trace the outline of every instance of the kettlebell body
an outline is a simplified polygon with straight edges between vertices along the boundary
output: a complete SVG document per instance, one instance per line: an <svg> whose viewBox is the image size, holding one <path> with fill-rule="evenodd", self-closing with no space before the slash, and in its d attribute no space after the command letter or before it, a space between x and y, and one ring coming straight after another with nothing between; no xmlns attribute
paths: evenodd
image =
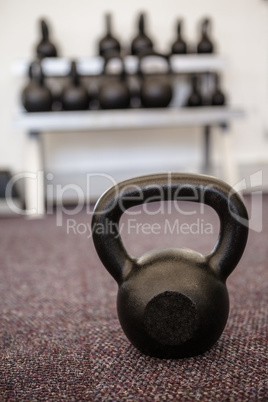
<svg viewBox="0 0 268 402"><path fill-rule="evenodd" d="M112 33L111 18L111 14L107 14L105 15L106 27L106 33L104 37L100 40L98 45L99 55L103 57L105 57L111 53L116 53L120 54L121 48L120 42L116 39Z"/></svg>
<svg viewBox="0 0 268 402"><path fill-rule="evenodd" d="M220 88L220 79L218 75L219 74L214 74L215 88L213 95L212 93L211 102L212 106L221 106L225 105L226 101L225 95L224 94Z"/></svg>
<svg viewBox="0 0 268 402"><path fill-rule="evenodd" d="M140 77L141 81L140 92L140 98L142 106L148 108L162 108L167 107L170 103L173 95L173 91L171 83L169 78L170 68L169 60L166 56L158 54L152 54L148 53L150 54L145 54L140 57L138 68L138 73ZM160 57L165 60L168 66L168 71L166 75L148 75L142 72L142 63L145 58L152 56Z"/></svg>
<svg viewBox="0 0 268 402"><path fill-rule="evenodd" d="M39 43L36 48L36 50L37 56L41 59L47 57L57 57L57 50L55 45L50 41L49 36L49 31L47 23L44 19L40 21L41 39Z"/></svg>
<svg viewBox="0 0 268 402"><path fill-rule="evenodd" d="M32 82L23 90L22 95L22 101L23 105L28 112L46 112L51 110L52 104L52 96L50 90L44 86L40 86L37 82Z"/></svg>
<svg viewBox="0 0 268 402"><path fill-rule="evenodd" d="M82 87L74 86L70 86L63 91L62 98L62 104L63 110L69 111L73 110L87 110L89 106L89 97L86 88Z"/></svg>
<svg viewBox="0 0 268 402"><path fill-rule="evenodd" d="M177 24L177 37L174 43L172 44L171 51L172 54L186 54L187 52L187 45L184 39L183 39L181 31L182 31L182 20L179 20Z"/></svg>
<svg viewBox="0 0 268 402"><path fill-rule="evenodd" d="M41 66L39 63L34 62L30 64L28 76L29 74L29 82L22 92L22 103L25 108L27 112L46 112L51 110L53 101L53 97L50 90L45 86L44 82L44 78Z"/></svg>
<svg viewBox="0 0 268 402"><path fill-rule="evenodd" d="M222 91L218 90L216 90L212 97L212 105L215 106L221 106L225 105L225 97Z"/></svg>
<svg viewBox="0 0 268 402"><path fill-rule="evenodd" d="M143 107L154 108L159 108L168 106L172 98L172 94L173 94L171 86L165 78L159 77L148 77L142 86L140 94L141 100Z"/></svg>
<svg viewBox="0 0 268 402"><path fill-rule="evenodd" d="M162 358L179 358L197 355L206 351L218 340L227 322L229 307L226 279L235 267L240 259L247 241L248 229L248 217L246 209L239 195L227 184L208 176L180 174L159 174L128 180L108 190L99 200L95 208L92 221L93 240L98 254L104 265L117 282L119 287L117 301L118 316L123 330L132 344L145 354ZM213 251L206 256L191 250L175 248L154 250L138 258L131 257L125 249L119 234L119 221L121 216L127 209L139 204L157 200L186 200L205 203L215 209L219 216L221 225L218 241ZM102 226L106 230L99 230Z"/></svg>
<svg viewBox="0 0 268 402"><path fill-rule="evenodd" d="M197 52L197 53L202 54L206 54L213 53L213 46L210 40L209 39L204 37L198 45Z"/></svg>
<svg viewBox="0 0 268 402"><path fill-rule="evenodd" d="M145 14L141 13L139 17L138 24L138 33L136 37L133 40L131 44L131 54L134 55L138 56L153 50L153 46L154 46L152 41L146 33L145 30Z"/></svg>
<svg viewBox="0 0 268 402"><path fill-rule="evenodd" d="M121 109L128 108L130 103L130 94L127 86L122 83L116 79L112 80L111 78L110 82L102 86L99 92L99 102L102 109Z"/></svg>
<svg viewBox="0 0 268 402"><path fill-rule="evenodd" d="M208 19L204 19L204 20L201 25L201 37L200 41L197 46L197 53L203 54L208 53L213 53L214 51L214 46L209 36L209 32L211 24L211 21Z"/></svg>
<svg viewBox="0 0 268 402"><path fill-rule="evenodd" d="M74 110L87 110L89 107L89 95L87 89L80 83L80 79L77 72L76 63L73 61L71 64L70 77L70 81L69 85L64 88L62 94L62 106L63 110L69 111Z"/></svg>
<svg viewBox="0 0 268 402"><path fill-rule="evenodd" d="M127 84L125 71L124 62L122 58L116 55L111 55L105 59L103 74L105 79L100 86L98 95L98 99L101 109L121 109L128 108L130 104L130 91ZM108 63L113 59L119 59L121 63L122 69L121 73L114 77L107 77L107 69Z"/></svg>
<svg viewBox="0 0 268 402"><path fill-rule="evenodd" d="M143 256L132 266L130 274L119 288L117 303L119 320L123 330L130 341L143 353L164 358L185 357L202 353L210 348L220 336L227 322L229 307L229 301L226 286L209 267L205 257L190 250L167 249L154 251Z"/></svg>
<svg viewBox="0 0 268 402"><path fill-rule="evenodd" d="M189 107L198 107L202 106L202 99L199 93L197 92L192 92L188 100L187 105Z"/></svg>
<svg viewBox="0 0 268 402"><path fill-rule="evenodd" d="M191 92L188 98L187 102L187 106L190 107L198 107L203 105L203 101L202 96L198 87L198 76L195 76L195 75L191 77Z"/></svg>

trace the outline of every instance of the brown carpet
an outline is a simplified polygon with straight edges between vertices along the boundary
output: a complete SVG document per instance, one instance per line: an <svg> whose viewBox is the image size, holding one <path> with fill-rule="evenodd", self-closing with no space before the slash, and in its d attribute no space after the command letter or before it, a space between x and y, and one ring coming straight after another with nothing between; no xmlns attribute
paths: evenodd
<svg viewBox="0 0 268 402"><path fill-rule="evenodd" d="M89 224L91 219L84 210L77 215L63 217L62 226L56 226L56 215L51 215L42 220L27 220L23 218L0 219L0 248L1 252L0 283L0 401L211 401L268 401L267 378L267 335L268 197L264 199L263 224L263 233L250 232L248 244L241 262L227 281L231 308L228 323L222 336L213 348L201 356L179 360L161 360L144 356L131 346L123 333L117 320L116 303L117 285L101 264L95 252L90 234L85 224ZM123 233L123 239L135 256L153 248L174 245L188 247L204 252L210 251L217 235L218 221L214 212L206 207L206 215L192 215L180 217L174 210L171 215L140 215L136 217L140 223L160 222L163 230L167 217L171 224L178 218L180 225L185 222L196 223L192 231L208 229L207 222L213 226L213 232L200 235L185 232L178 235L170 233L151 234L137 233L129 227L130 234ZM75 225L76 232L67 233L67 225ZM127 220L123 219L126 229Z"/></svg>

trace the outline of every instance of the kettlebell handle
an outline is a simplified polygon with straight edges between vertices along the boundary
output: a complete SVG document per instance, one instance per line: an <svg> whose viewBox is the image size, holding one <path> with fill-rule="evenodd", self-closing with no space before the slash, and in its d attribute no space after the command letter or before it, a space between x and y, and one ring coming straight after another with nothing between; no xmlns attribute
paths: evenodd
<svg viewBox="0 0 268 402"><path fill-rule="evenodd" d="M28 78L29 76L30 80L34 80L41 86L43 86L44 82L44 75L42 67L40 62L38 61L34 61L30 63L28 73Z"/></svg>
<svg viewBox="0 0 268 402"><path fill-rule="evenodd" d="M153 50L149 50L147 49L139 55L138 60L137 74L142 77L146 75L142 70L142 63L144 60L145 59L149 57L155 57L163 59L166 62L168 70L166 74L171 74L172 71L171 66L170 59L170 55L165 54L161 53L154 52Z"/></svg>
<svg viewBox="0 0 268 402"><path fill-rule="evenodd" d="M215 178L209 176L190 174L167 173L145 176L124 181L112 187L101 196L95 207L92 220L92 231L94 244L102 262L109 272L120 285L129 273L136 259L128 254L121 240L119 229L119 221L123 213L130 208L145 203L160 201L182 200L206 204L213 208L218 214L220 221L220 230L218 239L214 249L210 254L206 256L208 265L224 282L231 273L239 261L246 245L248 233L248 216L247 211L238 193L227 184Z"/></svg>
<svg viewBox="0 0 268 402"><path fill-rule="evenodd" d="M120 61L122 69L120 73L119 72L119 77L123 80L125 79L127 75L126 71L125 64L123 57L121 55L114 51L112 51L105 55L104 59L102 75L106 75L107 73L107 68L110 61L116 59Z"/></svg>
<svg viewBox="0 0 268 402"><path fill-rule="evenodd" d="M139 17L138 24L139 32L142 34L146 33L145 32L145 14L143 13L141 13Z"/></svg>
<svg viewBox="0 0 268 402"><path fill-rule="evenodd" d="M40 22L41 28L42 39L43 41L47 41L49 37L49 31L48 26L45 20L43 18Z"/></svg>
<svg viewBox="0 0 268 402"><path fill-rule="evenodd" d="M179 38L181 35L182 28L183 22L180 18L177 22L177 34Z"/></svg>
<svg viewBox="0 0 268 402"><path fill-rule="evenodd" d="M203 37L207 37L208 36L208 32L211 28L211 23L210 19L206 18L206 20L205 18L202 24L201 30L202 34Z"/></svg>
<svg viewBox="0 0 268 402"><path fill-rule="evenodd" d="M109 36L111 35L112 31L111 15L110 13L106 13L105 15L106 31L106 35Z"/></svg>
<svg viewBox="0 0 268 402"><path fill-rule="evenodd" d="M70 74L69 74L71 78L71 80L74 86L78 86L80 83L80 78L77 71L77 66L75 61L73 61L75 60L71 61L70 70Z"/></svg>

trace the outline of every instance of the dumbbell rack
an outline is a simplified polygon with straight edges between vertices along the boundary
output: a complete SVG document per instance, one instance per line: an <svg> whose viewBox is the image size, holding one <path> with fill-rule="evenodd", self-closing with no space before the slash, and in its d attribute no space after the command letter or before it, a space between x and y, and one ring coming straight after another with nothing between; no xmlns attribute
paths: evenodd
<svg viewBox="0 0 268 402"><path fill-rule="evenodd" d="M226 129L233 120L244 116L243 111L226 106L219 107L180 108L172 106L164 109L157 109L157 113L152 109L102 110L94 110L74 112L67 112L59 111L36 113L28 113L19 108L14 120L16 127L25 130L27 134L27 153L26 157L27 163L26 171L36 174L36 180L27 180L25 195L26 210L30 216L44 215L45 211L44 174L39 172L43 172L44 168L41 155L43 151L39 134L47 132L58 132L110 130L169 127L194 126L202 126L204 131L204 172L210 172L210 150L211 128L216 125L222 128L223 150L222 148L224 179L233 184L237 178L237 169L232 153L231 138ZM205 73L223 70L227 65L226 60L218 55L188 55L172 56L170 60L173 74ZM56 58L54 59L44 59L41 64L46 77L60 77L68 75L71 60L64 58ZM101 73L103 65L103 59L99 57L77 58L77 67L80 76L97 75ZM15 61L12 71L17 75L27 76L29 62L25 60ZM130 74L136 73L138 60L133 56L125 56L126 71Z"/></svg>

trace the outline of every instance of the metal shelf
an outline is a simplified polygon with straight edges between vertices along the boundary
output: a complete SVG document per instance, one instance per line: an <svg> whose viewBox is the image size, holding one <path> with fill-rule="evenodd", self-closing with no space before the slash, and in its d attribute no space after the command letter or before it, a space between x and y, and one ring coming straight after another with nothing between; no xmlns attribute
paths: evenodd
<svg viewBox="0 0 268 402"><path fill-rule="evenodd" d="M42 142L39 135L43 132L67 132L109 130L121 130L153 128L173 128L187 126L203 126L204 140L204 172L210 172L210 134L212 126L222 126L223 128L235 119L244 117L244 113L241 109L228 106L220 107L207 107L191 108L173 106L163 109L141 109L81 111L77 112L58 112L28 113L22 109L18 110L13 120L14 125L19 129L27 131L27 171L32 173L35 179L26 181L25 199L27 215L35 217L45 214L44 173L44 168L42 160ZM204 73L220 71L226 68L227 60L217 55L204 55L190 54L188 55L174 55L170 57L171 69L174 74ZM49 58L42 61L43 73L49 77L63 77L69 74L71 58ZM78 73L82 76L95 76L102 73L104 60L100 57L82 57L76 59ZM228 135L222 136L223 144L222 148L224 175L232 182L237 175L237 169L232 157L232 146ZM27 76L30 60L25 59L14 62L12 68L14 74L23 77ZM126 56L124 60L127 74L136 74L138 65L138 58L133 56ZM149 65L157 71L164 71L159 68L159 58L150 59ZM115 70L113 65L113 73L118 73L118 66Z"/></svg>
<svg viewBox="0 0 268 402"><path fill-rule="evenodd" d="M207 125L216 125L229 122L234 119L244 117L243 110L226 107L200 107L198 108L176 108L154 109L141 109L111 110L107 111L103 110L91 111L67 112L49 112L35 113L19 112L14 119L14 123L16 127L30 131L42 132L43 131L53 131L104 130L127 129L152 128L184 126Z"/></svg>
<svg viewBox="0 0 268 402"><path fill-rule="evenodd" d="M190 54L188 55L172 55L170 58L171 68L174 73L199 73L224 70L228 64L226 59L215 54L209 55ZM71 58L47 58L42 61L42 66L45 76L65 76L69 74ZM77 70L80 75L97 75L101 73L103 69L103 58L99 57L82 57L76 58L77 64ZM23 76L27 75L29 63L29 59L22 59L14 62L12 66L12 70L15 75ZM132 74L137 71L138 59L134 56L126 56L125 59L126 72ZM152 64L159 68L159 59L152 57Z"/></svg>

